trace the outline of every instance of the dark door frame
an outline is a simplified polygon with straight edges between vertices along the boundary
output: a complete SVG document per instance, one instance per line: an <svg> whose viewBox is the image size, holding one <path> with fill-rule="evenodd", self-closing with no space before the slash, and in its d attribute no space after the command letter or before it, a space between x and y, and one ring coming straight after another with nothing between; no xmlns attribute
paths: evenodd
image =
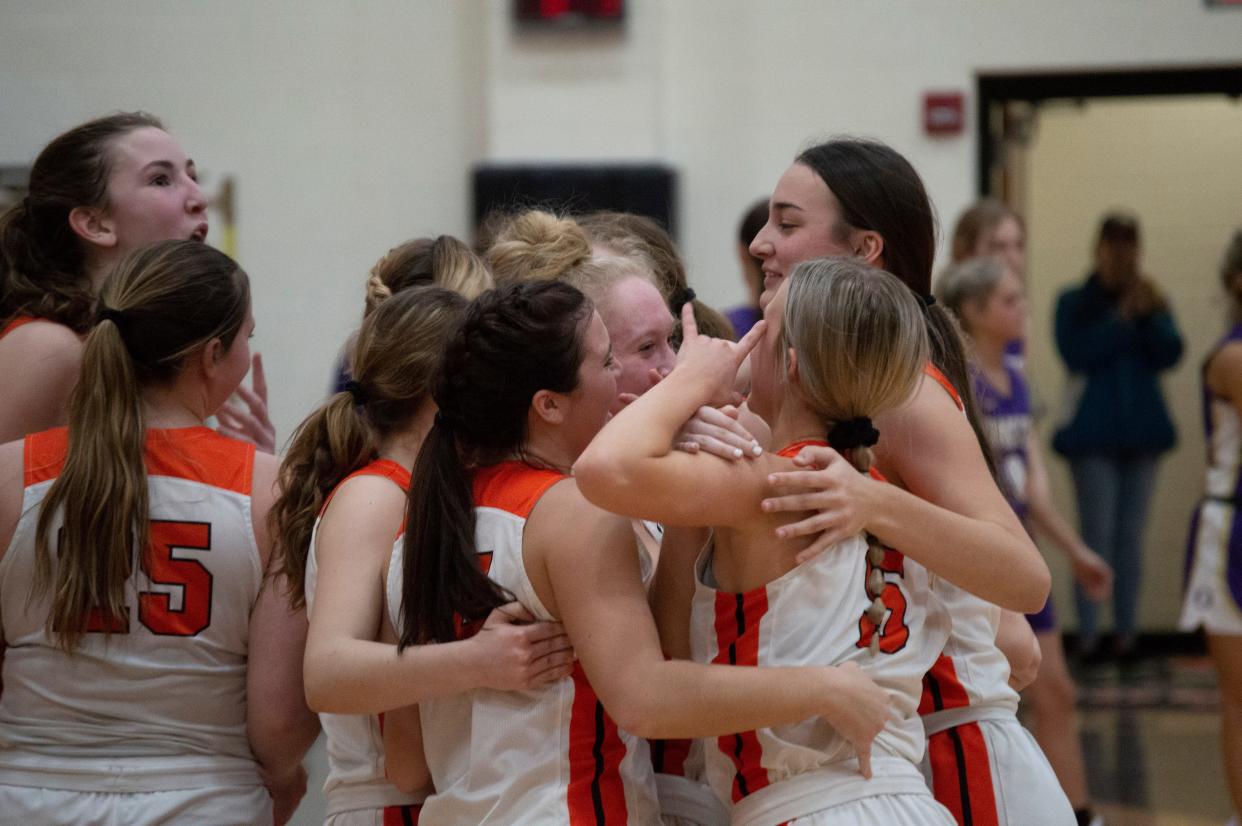
<svg viewBox="0 0 1242 826"><path fill-rule="evenodd" d="M978 148L977 189L980 196L989 195L991 169L997 157L998 136L992 132L992 106L1013 101L1023 101L1035 104L1052 99L1082 100L1091 98L1223 94L1236 98L1242 96L1242 64L1236 65L1207 65L1153 69L1072 70L1057 72L1032 73L1017 71L995 72L981 71L976 75Z"/></svg>

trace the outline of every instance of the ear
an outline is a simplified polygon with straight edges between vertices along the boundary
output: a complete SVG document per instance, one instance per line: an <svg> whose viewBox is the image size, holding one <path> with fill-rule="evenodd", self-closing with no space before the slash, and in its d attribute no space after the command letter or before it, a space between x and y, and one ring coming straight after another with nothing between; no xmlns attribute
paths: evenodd
<svg viewBox="0 0 1242 826"><path fill-rule="evenodd" d="M536 392L532 400L531 408L535 415L548 424L559 425L564 422L567 414L567 399L561 394L546 390L541 390Z"/></svg>
<svg viewBox="0 0 1242 826"><path fill-rule="evenodd" d="M69 224L74 233L86 242L98 246L108 248L114 247L117 243L114 223L104 208L79 206L71 210L68 217Z"/></svg>
<svg viewBox="0 0 1242 826"><path fill-rule="evenodd" d="M217 337L207 342L201 349L198 359L205 376L211 379L215 377L226 354L226 350L221 339Z"/></svg>
<svg viewBox="0 0 1242 826"><path fill-rule="evenodd" d="M799 382L798 360L796 351L792 347L788 349L788 358L787 379L791 385L797 385Z"/></svg>
<svg viewBox="0 0 1242 826"><path fill-rule="evenodd" d="M856 254L872 266L883 268L885 264L883 255L884 251L884 239L878 232L871 230L856 230L851 240Z"/></svg>

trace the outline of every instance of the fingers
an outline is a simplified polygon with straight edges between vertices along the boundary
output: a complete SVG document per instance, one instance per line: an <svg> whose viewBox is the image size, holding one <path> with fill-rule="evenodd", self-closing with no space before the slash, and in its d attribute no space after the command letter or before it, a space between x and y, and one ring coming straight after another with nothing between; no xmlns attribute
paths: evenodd
<svg viewBox="0 0 1242 826"><path fill-rule="evenodd" d="M775 532L776 536L781 539L785 539L802 536L809 536L822 533L833 532L835 538L835 531L841 526L842 516L830 511L815 513L797 522L778 527ZM803 508L797 510L815 510L813 509Z"/></svg>
<svg viewBox="0 0 1242 826"><path fill-rule="evenodd" d="M638 399L638 395L632 393L624 392L618 395L617 400L620 405L624 408Z"/></svg>
<svg viewBox="0 0 1242 826"><path fill-rule="evenodd" d="M841 458L840 454L832 448L823 446L809 446L803 448L794 459L795 464L806 467L813 467L822 469L827 467L833 462Z"/></svg>
<svg viewBox="0 0 1242 826"><path fill-rule="evenodd" d="M684 348L686 343L698 337L699 333L693 310L692 302L687 301L681 308L681 317L683 329L683 334L682 339Z"/></svg>
<svg viewBox="0 0 1242 826"><path fill-rule="evenodd" d="M528 623L534 623L536 619L520 602L513 601L493 609L484 625L499 624ZM556 623L548 623L545 625L560 625Z"/></svg>
<svg viewBox="0 0 1242 826"><path fill-rule="evenodd" d="M738 341L734 348L735 356L739 364L743 361L748 354L754 349L762 338L766 328L766 320L760 320Z"/></svg>
<svg viewBox="0 0 1242 826"><path fill-rule="evenodd" d="M786 471L775 472L769 475L768 480L773 487L787 487L819 490L831 487L836 484L836 478L822 470Z"/></svg>
<svg viewBox="0 0 1242 826"><path fill-rule="evenodd" d="M858 746L857 751L860 773L867 779L872 778L871 755L870 744L863 746Z"/></svg>
<svg viewBox="0 0 1242 826"><path fill-rule="evenodd" d="M795 558L795 563L799 565L814 558L827 550L840 540L834 533L829 532L820 535L812 544L798 553Z"/></svg>
<svg viewBox="0 0 1242 826"><path fill-rule="evenodd" d="M264 368L261 353L255 352L252 358L252 365L251 382L254 393L262 400L265 407L267 402L268 392Z"/></svg>
<svg viewBox="0 0 1242 826"><path fill-rule="evenodd" d="M825 509L833 504L833 500L830 495L822 491L816 491L809 493L792 494L764 499L761 504L763 511L768 513L783 512L796 512Z"/></svg>
<svg viewBox="0 0 1242 826"><path fill-rule="evenodd" d="M725 438L719 438L705 434L696 434L691 437L698 446L701 451L729 461L736 461L748 456L753 456L748 446L746 450Z"/></svg>

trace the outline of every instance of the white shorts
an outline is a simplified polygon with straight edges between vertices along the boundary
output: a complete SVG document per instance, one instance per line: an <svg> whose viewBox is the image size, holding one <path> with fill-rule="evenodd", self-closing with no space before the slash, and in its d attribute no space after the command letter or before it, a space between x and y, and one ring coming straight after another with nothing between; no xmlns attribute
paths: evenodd
<svg viewBox="0 0 1242 826"><path fill-rule="evenodd" d="M1002 826L1076 826L1077 821L1070 804L1044 755L1031 734L1011 716L966 723L930 735L921 768L937 800L947 808L959 824L966 823L968 816L976 822L994 822Z"/></svg>
<svg viewBox="0 0 1242 826"><path fill-rule="evenodd" d="M1242 557L1242 546L1237 542L1231 542L1238 514L1237 507L1208 499L1201 503L1197 511L1192 534L1189 539L1190 565L1179 626L1182 631L1192 631L1202 627L1206 632L1217 635L1242 636Z"/></svg>
<svg viewBox="0 0 1242 826"><path fill-rule="evenodd" d="M727 826L730 822L729 812L716 797L709 786L678 775L656 773L655 779L663 826Z"/></svg>
<svg viewBox="0 0 1242 826"><path fill-rule="evenodd" d="M898 794L868 797L846 803L789 821L790 826L874 826L879 823L888 826L954 826L954 819L947 810L928 794Z"/></svg>
<svg viewBox="0 0 1242 826"><path fill-rule="evenodd" d="M420 803L400 806L352 810L338 813L327 816L323 826L383 826L387 823L399 823L403 826L416 826L419 822Z"/></svg>
<svg viewBox="0 0 1242 826"><path fill-rule="evenodd" d="M49 826L89 824L96 826L131 826L172 823L191 826L270 826L273 817L271 798L264 787L216 787L150 792L106 793L41 788L26 786L0 785L0 824L38 824Z"/></svg>

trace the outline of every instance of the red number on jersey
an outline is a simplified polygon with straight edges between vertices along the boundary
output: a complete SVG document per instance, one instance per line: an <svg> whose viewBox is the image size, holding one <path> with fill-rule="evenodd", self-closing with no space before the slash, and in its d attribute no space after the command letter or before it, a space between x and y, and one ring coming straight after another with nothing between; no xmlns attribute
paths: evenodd
<svg viewBox="0 0 1242 826"><path fill-rule="evenodd" d="M879 651L891 654L904 649L909 637L909 630L905 622L906 598L898 583L887 581L879 597L888 611L879 629L880 636ZM894 574L904 576L904 558L902 554L891 549L885 548L885 555L880 567L881 572ZM877 630L877 626L864 612L859 621L859 630L860 636L856 646L860 648L867 648ZM872 570L872 566L868 561L864 583L864 591L866 581Z"/></svg>
<svg viewBox="0 0 1242 826"><path fill-rule="evenodd" d="M150 524L150 546L143 560L143 569L153 584L179 587L181 591L181 607L174 610L172 595L166 592L146 591L139 594L139 619L151 632L159 635L194 636L210 625L213 581L211 573L198 560L174 558L173 553L176 548L210 551L211 529L210 523L152 520Z"/></svg>

